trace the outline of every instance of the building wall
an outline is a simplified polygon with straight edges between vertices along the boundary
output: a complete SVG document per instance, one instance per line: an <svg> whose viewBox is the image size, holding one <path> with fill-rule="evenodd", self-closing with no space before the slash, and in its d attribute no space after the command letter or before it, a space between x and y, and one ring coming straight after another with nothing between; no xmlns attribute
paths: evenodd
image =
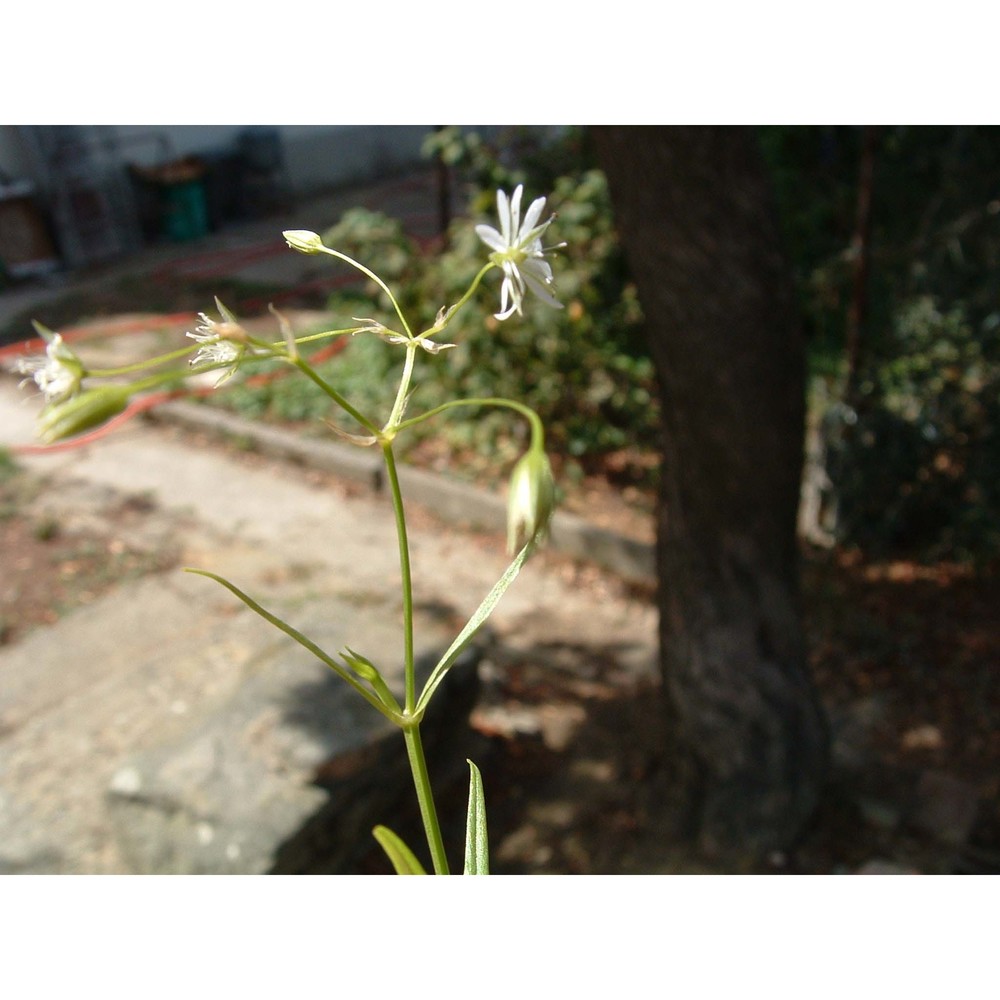
<svg viewBox="0 0 1000 1000"><path fill-rule="evenodd" d="M308 195L352 181L389 174L421 162L420 149L424 136L431 130L431 126L368 126L276 125L280 135L291 187L295 196ZM96 127L103 133L116 138L124 162L151 167L192 155L219 154L234 150L243 125L118 125ZM27 178L38 182L31 159L14 126L0 126L0 172L12 178Z"/></svg>
<svg viewBox="0 0 1000 1000"><path fill-rule="evenodd" d="M421 161L420 150L424 136L431 130L430 126L284 126L276 126L280 135L291 187L297 196L307 195L342 184L398 171ZM165 137L173 158L202 154L216 154L235 149L239 134L245 126L167 126L154 129L137 126L116 126L118 135L132 162L152 166L162 154L162 146L154 139L143 137L155 132Z"/></svg>

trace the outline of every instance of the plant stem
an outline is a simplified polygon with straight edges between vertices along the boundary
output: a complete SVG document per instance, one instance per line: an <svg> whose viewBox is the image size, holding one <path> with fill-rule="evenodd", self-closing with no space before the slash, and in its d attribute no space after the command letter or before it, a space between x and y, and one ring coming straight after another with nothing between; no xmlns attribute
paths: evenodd
<svg viewBox="0 0 1000 1000"><path fill-rule="evenodd" d="M414 365L416 350L416 341L411 341L406 346L406 356L403 370L392 410L382 433L390 433L393 437L397 430L405 407Z"/></svg>
<svg viewBox="0 0 1000 1000"><path fill-rule="evenodd" d="M405 513L395 460L390 441L382 440L381 445L387 471L395 517L399 551L402 591L404 642L405 697L404 706L406 712L413 712L416 700L413 631L413 600L411 571Z"/></svg>
<svg viewBox="0 0 1000 1000"><path fill-rule="evenodd" d="M413 630L413 599L411 569L404 506L391 441L383 440L381 444L387 471L395 516L399 550L402 590L404 641L405 701L404 714L413 717L416 699L416 687ZM448 866L419 731L419 719L403 727L410 766L426 836L436 874L448 874Z"/></svg>
<svg viewBox="0 0 1000 1000"><path fill-rule="evenodd" d="M100 378L121 376L179 359L193 353L198 349L197 345L191 345L151 359L115 368L105 369L88 369L85 374L90 377Z"/></svg>
<svg viewBox="0 0 1000 1000"><path fill-rule="evenodd" d="M310 364L301 358L287 358L288 362L297 368L324 391L331 399L360 424L373 434L379 434L378 428L366 417L357 410L342 396L320 376Z"/></svg>
<svg viewBox="0 0 1000 1000"><path fill-rule="evenodd" d="M404 735L416 792L435 874L440 875L449 875L449 869L433 797L419 730L419 724L404 728Z"/></svg>
<svg viewBox="0 0 1000 1000"><path fill-rule="evenodd" d="M446 313L444 321L436 324L427 330L420 333L415 339L419 340L433 336L443 331L454 316L474 294L486 273L498 265L490 262L478 272L469 288L457 303L452 306Z"/></svg>
<svg viewBox="0 0 1000 1000"><path fill-rule="evenodd" d="M482 397L448 401L415 417L400 422L396 427L397 431L408 428L453 408L465 406L473 406L477 407L490 406L512 409L524 416L529 422L531 433L531 446L539 450L544 448L544 428L540 418L531 408L517 401L494 397Z"/></svg>

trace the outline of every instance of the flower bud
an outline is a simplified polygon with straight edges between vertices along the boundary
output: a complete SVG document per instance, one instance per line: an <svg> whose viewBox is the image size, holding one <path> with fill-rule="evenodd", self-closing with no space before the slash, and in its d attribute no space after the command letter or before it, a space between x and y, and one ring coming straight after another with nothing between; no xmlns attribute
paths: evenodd
<svg viewBox="0 0 1000 1000"><path fill-rule="evenodd" d="M131 394L129 387L125 385L108 385L87 390L60 403L51 404L43 409L38 419L37 430L39 438L46 444L77 435L103 424L123 411L127 405Z"/></svg>
<svg viewBox="0 0 1000 1000"><path fill-rule="evenodd" d="M508 500L508 551L512 554L522 545L530 541L541 540L545 535L555 504L555 485L548 457L539 449L532 449L519 460L512 472Z"/></svg>
<svg viewBox="0 0 1000 1000"><path fill-rule="evenodd" d="M325 248L321 237L314 232L302 230L283 231L284 238L290 248L306 254L315 254L323 252Z"/></svg>

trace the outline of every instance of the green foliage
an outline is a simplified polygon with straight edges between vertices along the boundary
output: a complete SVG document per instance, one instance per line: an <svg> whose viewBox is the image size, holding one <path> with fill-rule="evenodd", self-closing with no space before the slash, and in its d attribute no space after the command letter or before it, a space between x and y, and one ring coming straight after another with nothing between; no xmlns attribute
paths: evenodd
<svg viewBox="0 0 1000 1000"><path fill-rule="evenodd" d="M983 559L1000 550L1000 480L995 472L1000 466L1000 368L996 328L984 330L972 327L961 304L943 312L928 295L908 301L898 312L894 332L896 347L881 364L870 366L868 377L861 383L859 404L847 424L841 423L838 460L842 530L848 538L876 552L913 552L964 559Z"/></svg>
<svg viewBox="0 0 1000 1000"><path fill-rule="evenodd" d="M851 240L854 233L863 131L857 128L763 128L762 141L775 183L786 239L796 268L813 377L826 381L832 402L825 417L841 539L877 553L987 560L1000 551L1000 489L997 484L1000 356L1000 129L963 127L883 128L877 133L867 307L854 395L845 401L845 329L853 290Z"/></svg>
<svg viewBox="0 0 1000 1000"><path fill-rule="evenodd" d="M19 467L10 452L6 448L0 447L0 483L6 482L14 477L19 471Z"/></svg>

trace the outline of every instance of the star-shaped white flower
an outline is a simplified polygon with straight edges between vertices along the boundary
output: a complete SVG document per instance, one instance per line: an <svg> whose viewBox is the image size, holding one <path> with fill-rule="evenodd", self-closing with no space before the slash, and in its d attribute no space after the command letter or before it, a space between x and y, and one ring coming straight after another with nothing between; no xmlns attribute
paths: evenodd
<svg viewBox="0 0 1000 1000"><path fill-rule="evenodd" d="M214 368L224 366L216 387L234 374L246 349L246 334L233 317L217 299L216 302L223 317L223 322L216 322L203 313L199 314L203 324L196 327L196 332L189 332L185 335L201 345L188 363L193 367L209 365Z"/></svg>
<svg viewBox="0 0 1000 1000"><path fill-rule="evenodd" d="M47 341L45 356L20 359L15 368L20 373L30 376L43 394L47 403L56 403L64 401L77 393L80 387L84 371L82 363L64 342L60 334L39 329Z"/></svg>
<svg viewBox="0 0 1000 1000"><path fill-rule="evenodd" d="M500 231L489 225L476 225L476 232L480 239L495 252L490 257L503 271L504 276L501 288L501 311L494 316L499 320L506 320L515 312L521 314L525 290L529 289L546 304L555 308L563 307L547 289L553 282L552 268L545 259L545 254L566 244L543 248L540 238L556 216L552 216L543 223L538 223L546 202L544 197L536 199L529 207L522 222L520 218L520 208L523 186L518 184L510 200L502 189L497 191L497 203Z"/></svg>

